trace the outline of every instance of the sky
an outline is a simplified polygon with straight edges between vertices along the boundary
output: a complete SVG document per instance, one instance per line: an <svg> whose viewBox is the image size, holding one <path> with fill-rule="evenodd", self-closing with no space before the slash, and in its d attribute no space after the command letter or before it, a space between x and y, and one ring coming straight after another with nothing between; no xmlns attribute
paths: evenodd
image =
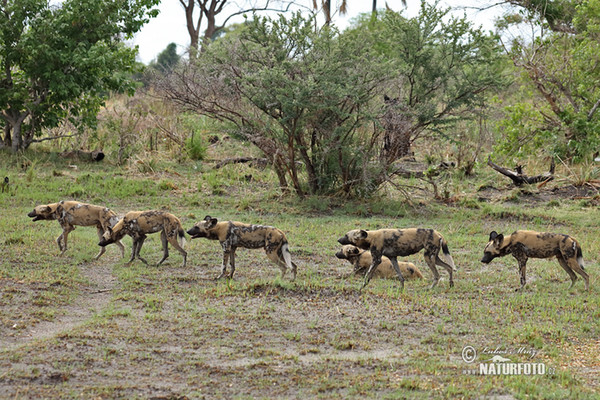
<svg viewBox="0 0 600 400"><path fill-rule="evenodd" d="M132 41L132 45L137 45L139 50L138 60L145 64L149 63L172 42L176 43L178 54L184 54L189 46L190 41L186 26L184 9L178 0L162 0L159 7L160 14L143 27L141 31L137 33ZM466 12L468 18L477 26L481 26L487 30L493 30L494 19L502 13L498 7L482 12L473 10L469 5L478 6L490 3L484 0L440 0L440 6L453 7L460 17ZM334 23L340 29L347 27L352 19L362 13L371 12L372 0L347 0L348 6L347 16L334 15L333 19ZM410 18L417 15L420 7L420 0L407 0L407 8L403 8L399 0L387 0L388 5L394 10L400 12L406 17ZM378 0L378 7L385 7L386 0ZM304 4L312 5L312 0L301 0ZM243 21L243 17L239 17L235 22ZM332 4L338 1L333 0Z"/></svg>

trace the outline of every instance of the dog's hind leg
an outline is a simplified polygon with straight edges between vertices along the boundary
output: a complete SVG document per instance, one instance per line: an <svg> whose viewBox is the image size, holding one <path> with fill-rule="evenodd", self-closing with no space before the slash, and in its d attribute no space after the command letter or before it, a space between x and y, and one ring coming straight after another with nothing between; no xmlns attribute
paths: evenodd
<svg viewBox="0 0 600 400"><path fill-rule="evenodd" d="M100 246L100 250L98 254L93 258L96 260L98 260L104 253L106 251L105 246ZM97 226L97 232L99 240L102 241L103 236L104 232L103 228L99 226L98 228Z"/></svg>
<svg viewBox="0 0 600 400"><path fill-rule="evenodd" d="M456 269L442 260L441 260L439 256L436 256L435 263L440 266L441 266L447 270L449 274L449 286L452 287L454 286L453 275L453 271Z"/></svg>
<svg viewBox="0 0 600 400"><path fill-rule="evenodd" d="M285 262L287 269L291 269L292 276L291 281L294 281L296 277L297 269L297 268L296 264L291 261L291 255L289 249L288 243L284 243L281 248L281 254L284 262Z"/></svg>
<svg viewBox="0 0 600 400"><path fill-rule="evenodd" d="M265 252L269 260L271 261L279 267L281 271L281 279L283 279L288 269L288 265L287 261L289 260L290 263L289 268L292 269L291 260L288 252L288 260L285 259L284 252L284 248L285 244L278 249L274 249L269 246L274 243L268 243L265 247Z"/></svg>
<svg viewBox="0 0 600 400"><path fill-rule="evenodd" d="M433 275L433 280L430 289L432 289L436 287L439 281L440 277L439 271L437 269L435 263L436 265L436 258L437 258L434 254L430 254L426 253L425 256L425 260L431 271Z"/></svg>
<svg viewBox="0 0 600 400"><path fill-rule="evenodd" d="M163 257L157 264L157 266L161 265L169 256L169 255L167 236L164 229L160 235L163 251Z"/></svg>
<svg viewBox="0 0 600 400"><path fill-rule="evenodd" d="M183 262L182 267L185 268L186 264L187 257L187 253L179 243L177 240L177 234L175 231L174 235L168 237L168 241L176 250L180 252L180 253L183 257Z"/></svg>
<svg viewBox="0 0 600 400"><path fill-rule="evenodd" d="M582 268L578 261L574 258L569 258L567 261L568 265L572 271L577 272L585 281L585 290L589 292L589 276L586 271Z"/></svg>
<svg viewBox="0 0 600 400"><path fill-rule="evenodd" d="M568 274L572 281L569 287L569 289L571 289L575 283L577 279L577 275L575 273L568 264L567 262L561 254L560 254L556 256L556 257L558 261L561 266Z"/></svg>

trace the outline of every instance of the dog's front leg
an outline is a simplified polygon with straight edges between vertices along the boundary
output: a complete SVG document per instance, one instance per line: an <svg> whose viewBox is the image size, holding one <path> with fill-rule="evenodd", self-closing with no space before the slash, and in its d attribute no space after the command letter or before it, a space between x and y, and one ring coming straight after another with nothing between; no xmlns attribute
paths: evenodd
<svg viewBox="0 0 600 400"><path fill-rule="evenodd" d="M102 241L104 232L104 229L101 227L97 227L97 234L100 241ZM100 246L100 250L98 254L93 258L96 260L97 260L101 257L100 256L104 254L105 250L105 246Z"/></svg>
<svg viewBox="0 0 600 400"><path fill-rule="evenodd" d="M359 294L362 290L370 281L376 269L379 265L381 261L382 254L373 248L371 248L372 260L372 262L370 266L365 275L365 279L363 283L363 284L359 290Z"/></svg>
<svg viewBox="0 0 600 400"><path fill-rule="evenodd" d="M526 284L526 265L528 258L522 251L514 250L513 248L513 252L512 254L514 258L518 261L518 265L520 278L520 287L516 289L515 290L515 291L519 291L523 289Z"/></svg>
<svg viewBox="0 0 600 400"><path fill-rule="evenodd" d="M229 258L229 249L225 250L224 248L222 267L222 270L220 275L215 279L218 280L226 276L227 276L227 265Z"/></svg>
<svg viewBox="0 0 600 400"><path fill-rule="evenodd" d="M131 256L129 260L126 264L128 265L132 263L135 259L137 251L138 242L138 238L136 237L132 237L133 241L132 247L132 251Z"/></svg>
<svg viewBox="0 0 600 400"><path fill-rule="evenodd" d="M140 251L144 242L146 238L146 235L140 235L138 241L138 246L136 250L136 257L140 260L146 265L148 265L148 263L145 259L140 256Z"/></svg>

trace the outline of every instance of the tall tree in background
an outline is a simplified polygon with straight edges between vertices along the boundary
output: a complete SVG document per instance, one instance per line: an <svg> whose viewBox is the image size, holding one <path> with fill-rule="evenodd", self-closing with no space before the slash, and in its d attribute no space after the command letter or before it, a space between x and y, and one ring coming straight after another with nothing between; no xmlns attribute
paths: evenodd
<svg viewBox="0 0 600 400"><path fill-rule="evenodd" d="M44 139L34 139L43 128L56 126L66 118L77 126L93 125L96 114L108 91L132 91L135 84L128 78L134 70L137 50L125 46L123 40L132 37L150 17L158 13L152 9L160 0L67 0L57 5L50 6L46 0L3 0L0 4L0 119L3 124L3 135L0 146L9 147L14 151L26 148L32 143Z"/></svg>
<svg viewBox="0 0 600 400"><path fill-rule="evenodd" d="M331 0L321 0L321 6L318 5L317 0L313 0L313 9L317 11L320 7L323 12L325 19L325 24L330 26L332 19L332 15ZM341 0L337 6L337 10L341 15L345 15L347 12L347 4L346 0Z"/></svg>
<svg viewBox="0 0 600 400"><path fill-rule="evenodd" d="M186 18L186 25L190 39L190 53L193 57L196 52L212 41L225 27L231 18L248 13L252 13L264 11L269 11L286 12L295 1L278 0L246 1L239 4L232 0L178 0L184 9ZM206 26L202 38L204 43L200 43L200 30L206 20ZM218 24L217 17L221 15L224 18Z"/></svg>
<svg viewBox="0 0 600 400"><path fill-rule="evenodd" d="M509 37L510 32L519 32L505 48L515 66L526 73L526 83L522 89L527 92L533 88L538 95L516 103L506 109L506 119L499 125L504 134L503 149L512 154L520 150L526 154L541 148L551 153L576 160L585 160L597 152L600 145L600 19L600 3L596 1L577 1L561 0L543 1L511 1L522 9L516 14L509 14L497 24L504 32L503 37ZM534 27L535 37L522 37L521 30L512 27L526 22Z"/></svg>
<svg viewBox="0 0 600 400"><path fill-rule="evenodd" d="M150 65L155 68L164 73L168 72L174 68L180 60L181 56L177 54L177 47L175 43L170 43L162 52L158 54L156 62Z"/></svg>
<svg viewBox="0 0 600 400"><path fill-rule="evenodd" d="M465 17L457 18L450 15L450 9L442 9L435 3L430 5L423 1L419 15L412 18L405 18L401 14L388 10L374 22L373 16L365 16L347 33L362 37L364 41L371 40L373 49L394 66L395 75L386 88L385 114L382 121L385 131L382 156L388 164L410 153L411 144L425 133L443 133L443 127L467 118L474 117L473 108L481 103L487 94L505 84L502 78L502 56L497 38L472 27Z"/></svg>

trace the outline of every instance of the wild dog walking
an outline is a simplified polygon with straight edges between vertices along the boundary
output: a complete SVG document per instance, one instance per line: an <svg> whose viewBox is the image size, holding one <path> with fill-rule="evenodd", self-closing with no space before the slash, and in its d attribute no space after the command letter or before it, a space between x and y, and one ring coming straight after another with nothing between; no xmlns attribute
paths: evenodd
<svg viewBox="0 0 600 400"><path fill-rule="evenodd" d="M436 286L440 277L436 264L442 266L448 271L450 288L454 286L453 273L456 269L446 242L440 233L432 229L414 228L407 229L383 229L371 231L361 230L351 230L338 240L339 244L346 245L351 244L360 248L370 250L373 260L366 274L361 290L368 284L375 270L382 261L382 255L389 258L396 273L400 280L402 290L404 287L404 277L400 270L396 257L412 255L424 249L425 260L433 274L432 288ZM447 262L440 260L439 251L442 250Z"/></svg>
<svg viewBox="0 0 600 400"><path fill-rule="evenodd" d="M140 251L148 233L149 234L160 232L163 251L163 257L156 265L161 265L169 256L168 242L183 255L183 262L182 267L186 266L187 253L183 248L185 241L185 234L180 221L176 216L167 212L152 210L148 211L130 211L112 228L105 233L98 245L105 246L121 239L127 234L133 238L132 254L128 264L132 262L136 258L140 259L144 264L148 264L146 260L140 256ZM179 237L181 240L181 246L178 241Z"/></svg>
<svg viewBox="0 0 600 400"><path fill-rule="evenodd" d="M78 201L59 201L61 202L36 206L28 215L33 221L44 220L58 220L63 230L60 236L56 240L62 256L67 249L67 240L69 233L75 229L75 226L96 226L98 237L101 240L104 233L118 222L118 217L113 211L105 207L77 202ZM124 256L124 247L120 241L114 242L120 249L122 258ZM105 251L103 246L95 257L96 261Z"/></svg>
<svg viewBox="0 0 600 400"><path fill-rule="evenodd" d="M251 249L264 248L268 258L280 268L282 279L285 275L287 270L291 270L292 276L291 281L295 280L297 269L296 264L292 262L286 237L282 231L272 226L254 225L239 222L227 221L220 221L208 215L186 232L194 239L202 237L220 242L223 252L222 272L216 279L224 277L233 278L235 271L235 252L238 247ZM227 266L229 260L231 272L227 275Z"/></svg>
<svg viewBox="0 0 600 400"><path fill-rule="evenodd" d="M372 263L372 256L369 250L364 250L352 245L345 245L336 253L336 257L340 259L347 259L354 267L354 274L365 274ZM381 263L375 270L372 277L379 278L395 278L397 275L389 258L385 256L382 256ZM402 275L405 279L423 279L423 276L421 272L413 263L407 262L398 262L399 267Z"/></svg>
<svg viewBox="0 0 600 400"><path fill-rule="evenodd" d="M584 268L581 247L575 239L568 235L553 233L519 230L505 237L495 231L490 232L489 241L484 250L484 255L481 262L488 264L495 258L511 254L518 262L521 287L515 290L521 290L526 284L526 263L529 258L550 258L555 256L561 266L568 274L571 279L570 289L577 280L576 272L584 278L586 291L589 290L589 277Z"/></svg>

